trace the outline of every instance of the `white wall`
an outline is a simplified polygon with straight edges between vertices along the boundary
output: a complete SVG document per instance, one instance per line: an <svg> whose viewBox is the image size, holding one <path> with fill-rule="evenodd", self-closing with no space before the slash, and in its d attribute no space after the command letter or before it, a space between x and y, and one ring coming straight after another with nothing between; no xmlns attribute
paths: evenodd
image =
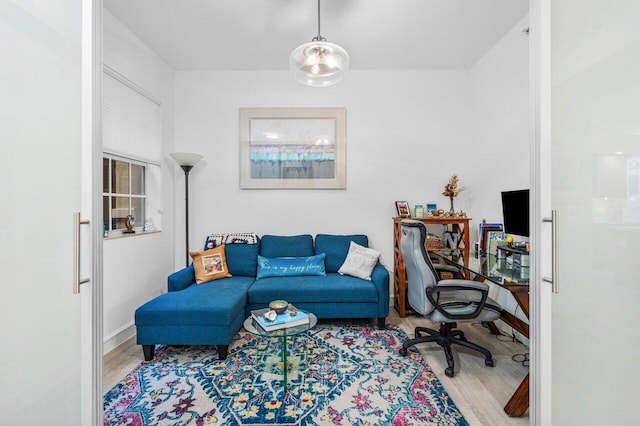
<svg viewBox="0 0 640 426"><path fill-rule="evenodd" d="M465 184L465 170L476 162L469 149L472 139L469 71L352 71L344 81L331 88L310 88L297 83L289 72L176 72L176 147L180 150L198 152L206 157L190 173L190 245L192 250L201 248L206 234L213 232L255 232L259 234L338 233L366 233L370 239L370 245L382 252L384 262L392 268L392 218L395 214L394 200L408 200L411 204L433 202L444 205L448 200L441 193L451 174L458 172ZM343 190L239 190L239 130L238 108L243 107L306 107L311 106L334 106L347 107L347 188ZM176 224L183 223L184 205L176 204ZM474 214L474 205L461 197L460 207ZM176 263L184 260L183 245L175 254ZM184 188L176 187L176 200L183 194ZM182 227L177 225L177 235Z"/></svg>
<svg viewBox="0 0 640 426"><path fill-rule="evenodd" d="M166 290L166 276L173 271L174 234L173 165L166 167L172 160L164 158L161 165L162 209L162 232L153 234L104 240L104 353L135 334L133 324L135 308ZM162 101L162 153L173 152L174 121L173 117L174 107L173 70L135 36L105 9L104 14L104 62L111 67Z"/></svg>
<svg viewBox="0 0 640 426"><path fill-rule="evenodd" d="M529 165L530 161L529 120L529 38L521 31L529 26L528 16L524 18L472 67L470 72L471 80L471 96L473 136L473 142L469 147L471 155L475 158L474 164L466 164L464 170L469 182L473 182L475 211L474 216L476 226L484 217L489 222L503 223L501 204L501 191L530 188ZM483 188L481 197L475 188Z"/></svg>
<svg viewBox="0 0 640 426"><path fill-rule="evenodd" d="M395 215L394 200L408 200L411 206L429 202L448 209L449 201L441 193L451 174L457 173L464 190L455 201L455 209L463 209L472 219L472 241L478 238L476 228L481 219L502 222L500 191L529 187L528 78L528 38L520 31L528 25L525 18L470 70L353 71L338 85L323 89L303 87L287 72L176 72L176 145L179 149L201 153L206 159L191 172L191 249L198 249L209 232L242 231L283 234L328 232L341 233L363 232L369 235L372 246L380 250L387 265L392 266L392 232L391 217ZM239 190L238 107L291 107L344 106L347 110L347 190ZM183 223L184 208L178 205L176 209L176 223ZM176 260L184 256L183 249L176 252Z"/></svg>

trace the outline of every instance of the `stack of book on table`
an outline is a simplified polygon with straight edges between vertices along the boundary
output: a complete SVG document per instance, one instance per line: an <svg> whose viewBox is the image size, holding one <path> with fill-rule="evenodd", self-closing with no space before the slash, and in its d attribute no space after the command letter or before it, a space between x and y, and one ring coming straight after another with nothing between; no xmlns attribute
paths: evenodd
<svg viewBox="0 0 640 426"><path fill-rule="evenodd" d="M263 315L271 310L268 307L263 309L255 310L251 312L253 319L266 331L272 331L280 329L302 325L309 323L309 315L305 312L297 310L295 315L291 315L292 311L288 309L284 312L280 314L277 314L275 319L271 321Z"/></svg>

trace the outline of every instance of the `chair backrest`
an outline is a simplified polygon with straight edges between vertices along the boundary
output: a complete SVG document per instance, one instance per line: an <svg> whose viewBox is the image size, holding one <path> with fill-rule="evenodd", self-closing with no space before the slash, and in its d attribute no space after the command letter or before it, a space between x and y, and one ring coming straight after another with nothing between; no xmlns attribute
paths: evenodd
<svg viewBox="0 0 640 426"><path fill-rule="evenodd" d="M438 275L431 262L428 254L426 250L426 240L427 232L426 227L422 222L413 220L401 220L401 249L407 276L407 281L408 301L413 310L422 315L426 315L432 312L435 307L431 304L426 295L426 288L433 287L438 283Z"/></svg>

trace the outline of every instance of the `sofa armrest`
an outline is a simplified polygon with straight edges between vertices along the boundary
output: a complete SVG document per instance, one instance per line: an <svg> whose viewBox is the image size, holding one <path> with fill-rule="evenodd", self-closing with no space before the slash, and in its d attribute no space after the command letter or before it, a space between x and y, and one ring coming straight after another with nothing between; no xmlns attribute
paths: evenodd
<svg viewBox="0 0 640 426"><path fill-rule="evenodd" d="M183 269L173 273L168 277L168 292L179 291L184 289L195 283L195 273L194 268L192 263L191 265Z"/></svg>
<svg viewBox="0 0 640 426"><path fill-rule="evenodd" d="M378 291L379 299L379 305L381 309L379 313L379 317L385 317L388 315L389 307L389 273L387 269L378 261L372 272L371 278L372 282L376 287Z"/></svg>

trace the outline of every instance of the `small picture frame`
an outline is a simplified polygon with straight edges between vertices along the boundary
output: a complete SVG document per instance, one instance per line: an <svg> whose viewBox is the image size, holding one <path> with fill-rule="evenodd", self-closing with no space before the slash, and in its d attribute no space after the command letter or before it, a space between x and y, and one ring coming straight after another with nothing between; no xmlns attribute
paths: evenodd
<svg viewBox="0 0 640 426"><path fill-rule="evenodd" d="M489 241L488 234L491 231L503 232L503 225L499 223L482 223L479 228L480 230L479 235L480 239L479 243L480 253L488 253L489 246L488 241Z"/></svg>
<svg viewBox="0 0 640 426"><path fill-rule="evenodd" d="M398 217L402 217L405 218L407 217L411 217L410 209L409 205L407 201L396 201L395 204Z"/></svg>
<svg viewBox="0 0 640 426"><path fill-rule="evenodd" d="M426 203L426 211L429 212L434 212L438 210L436 204L432 204L428 203L427 205Z"/></svg>
<svg viewBox="0 0 640 426"><path fill-rule="evenodd" d="M493 255L497 255L497 249L498 245L504 242L504 232L500 230L488 230L485 235L486 241L485 246L487 254Z"/></svg>
<svg viewBox="0 0 640 426"><path fill-rule="evenodd" d="M414 206L414 217L419 218L420 218L424 217L425 213L424 206L419 204Z"/></svg>

